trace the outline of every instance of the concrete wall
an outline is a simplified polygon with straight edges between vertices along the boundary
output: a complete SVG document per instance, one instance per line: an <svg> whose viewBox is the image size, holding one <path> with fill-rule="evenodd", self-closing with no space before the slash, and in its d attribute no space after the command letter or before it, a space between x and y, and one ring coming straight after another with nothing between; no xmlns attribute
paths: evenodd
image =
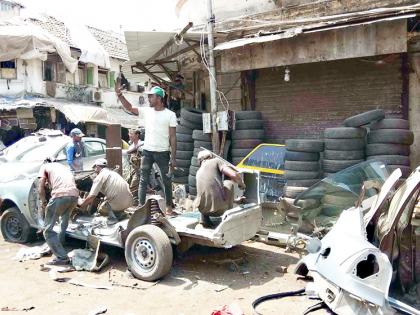
<svg viewBox="0 0 420 315"><path fill-rule="evenodd" d="M412 169L420 165L420 123L419 125L420 117L420 53L410 55L410 63L414 71L410 71L409 84L409 114L410 128L414 133L414 142L411 147L411 151L410 160Z"/></svg>

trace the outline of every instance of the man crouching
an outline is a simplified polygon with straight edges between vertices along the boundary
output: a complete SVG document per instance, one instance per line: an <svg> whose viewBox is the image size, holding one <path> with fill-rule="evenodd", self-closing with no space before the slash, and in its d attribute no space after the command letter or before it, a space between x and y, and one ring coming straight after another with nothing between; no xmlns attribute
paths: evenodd
<svg viewBox="0 0 420 315"><path fill-rule="evenodd" d="M94 180L91 189L87 198L80 203L80 207L83 208L92 203L98 194L101 193L105 196L105 199L101 206L100 210L105 212L108 216L107 224L114 224L118 222L117 216L125 210L133 205L133 197L130 191L128 183L116 172L108 168L108 164L106 159L101 158L96 160L93 167L97 175Z"/></svg>
<svg viewBox="0 0 420 315"><path fill-rule="evenodd" d="M205 227L211 227L212 223L210 219L211 216L220 216L227 210L233 208L234 196L234 183L238 184L239 188L245 189L245 185L239 173L231 166L219 159L208 150L200 151L197 157L200 163L200 167L196 175L197 197L194 202L194 207L199 209L201 216L200 223ZM229 177L229 180L223 180L222 175Z"/></svg>

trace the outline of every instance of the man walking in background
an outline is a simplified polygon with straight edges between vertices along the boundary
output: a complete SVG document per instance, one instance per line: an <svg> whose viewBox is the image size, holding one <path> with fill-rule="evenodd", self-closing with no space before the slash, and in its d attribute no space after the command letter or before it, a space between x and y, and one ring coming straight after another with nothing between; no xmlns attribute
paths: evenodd
<svg viewBox="0 0 420 315"><path fill-rule="evenodd" d="M71 130L69 136L73 139L66 147L67 163L71 171L83 171L83 159L82 161L83 153L83 144L81 140L84 135L79 128L75 128Z"/></svg>

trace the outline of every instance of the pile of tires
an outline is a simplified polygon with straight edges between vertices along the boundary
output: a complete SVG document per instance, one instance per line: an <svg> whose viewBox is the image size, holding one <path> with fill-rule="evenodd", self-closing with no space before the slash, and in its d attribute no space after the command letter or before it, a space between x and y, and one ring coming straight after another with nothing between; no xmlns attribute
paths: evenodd
<svg viewBox="0 0 420 315"><path fill-rule="evenodd" d="M190 108L182 108L181 111L181 117L180 124L176 128L177 145L176 158L177 171L175 172L173 182L180 184L189 184L189 171L191 164L191 159L194 153L194 140L192 136L194 130L202 130L203 127L202 122L202 111Z"/></svg>
<svg viewBox="0 0 420 315"><path fill-rule="evenodd" d="M189 194L192 196L196 196L197 192L196 187L196 175L200 165L197 158L198 153L204 148L205 149L212 150L211 134L206 134L201 130L193 130L192 137L194 142L193 145L194 149L193 150L193 154L190 161L189 176L188 175Z"/></svg>
<svg viewBox="0 0 420 315"><path fill-rule="evenodd" d="M407 178L411 171L410 166L409 153L410 155L410 145L413 144L414 138L413 132L409 130L409 123L407 120L395 118L387 118L370 124L370 131L367 138L367 145L366 152L369 160L374 159L380 160L386 164L389 171L393 171L398 168L400 168L402 172L402 178Z"/></svg>
<svg viewBox="0 0 420 315"><path fill-rule="evenodd" d="M235 113L235 129L232 133L231 140L232 138L230 155L232 164L236 165L254 149L258 145L262 143L264 139L264 129L262 117L261 112L253 111L240 111Z"/></svg>
<svg viewBox="0 0 420 315"><path fill-rule="evenodd" d="M332 174L359 163L365 161L365 149L367 129L359 127L337 127L335 128L326 128L324 131L324 135L325 149L322 164L324 175L325 177Z"/></svg>
<svg viewBox="0 0 420 315"><path fill-rule="evenodd" d="M324 144L322 140L290 139L286 140L285 167L285 172L286 184L284 187L284 196L288 198L296 198L296 196L303 192L309 187L318 182L322 177L322 173L320 167L320 154L324 149Z"/></svg>

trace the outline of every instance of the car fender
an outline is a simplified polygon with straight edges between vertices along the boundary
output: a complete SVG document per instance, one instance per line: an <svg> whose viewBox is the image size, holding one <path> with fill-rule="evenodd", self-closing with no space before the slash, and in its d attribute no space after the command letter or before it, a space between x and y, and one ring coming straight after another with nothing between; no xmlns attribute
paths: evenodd
<svg viewBox="0 0 420 315"><path fill-rule="evenodd" d="M6 210L3 206L9 202L14 203L21 212L32 227L38 227L35 214L36 212L36 205L30 203L31 192L34 188L34 178L24 178L26 179L17 180L5 183L0 183L0 198L2 201L1 211Z"/></svg>

